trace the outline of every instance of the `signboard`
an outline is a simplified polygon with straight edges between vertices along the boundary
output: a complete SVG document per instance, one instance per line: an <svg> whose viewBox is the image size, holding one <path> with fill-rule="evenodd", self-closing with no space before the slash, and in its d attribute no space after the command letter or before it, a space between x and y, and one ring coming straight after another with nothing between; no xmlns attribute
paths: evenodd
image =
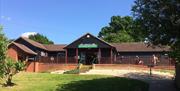
<svg viewBox="0 0 180 91"><path fill-rule="evenodd" d="M98 45L93 43L94 44L82 44L78 45L78 48L98 48Z"/></svg>

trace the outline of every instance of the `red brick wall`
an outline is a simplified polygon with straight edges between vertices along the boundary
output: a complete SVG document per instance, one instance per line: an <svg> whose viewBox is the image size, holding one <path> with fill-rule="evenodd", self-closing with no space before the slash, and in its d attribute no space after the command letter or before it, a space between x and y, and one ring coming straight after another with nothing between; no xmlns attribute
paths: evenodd
<svg viewBox="0 0 180 91"><path fill-rule="evenodd" d="M35 62L27 62L26 67L26 71L29 72L34 72L35 71L34 67L35 69Z"/></svg>
<svg viewBox="0 0 180 91"><path fill-rule="evenodd" d="M39 63L38 68L38 72L50 71L61 70L69 70L77 68L77 64L66 64L68 65L64 64L55 64L43 63Z"/></svg>
<svg viewBox="0 0 180 91"><path fill-rule="evenodd" d="M10 46L12 47L8 48L7 52L7 56L17 61L18 59L18 55L17 48L14 46Z"/></svg>
<svg viewBox="0 0 180 91"><path fill-rule="evenodd" d="M68 65L64 64L54 64L56 63L52 64L46 63L32 62L27 62L27 64L26 71L29 72L45 72L59 70L69 70L77 68L77 64L66 64Z"/></svg>

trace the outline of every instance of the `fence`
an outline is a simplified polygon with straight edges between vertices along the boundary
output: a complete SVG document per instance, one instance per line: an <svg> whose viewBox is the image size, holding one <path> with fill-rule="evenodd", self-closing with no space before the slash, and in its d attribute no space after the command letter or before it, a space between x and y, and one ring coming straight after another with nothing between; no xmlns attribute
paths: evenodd
<svg viewBox="0 0 180 91"><path fill-rule="evenodd" d="M65 57L57 57L51 56L53 57L40 57L39 60L40 63L44 63L55 64L65 64Z"/></svg>
<svg viewBox="0 0 180 91"><path fill-rule="evenodd" d="M73 69L77 67L77 65L76 61L77 61L75 57L68 57L68 61L66 65L66 62L65 57L40 57L38 62L35 65L35 62L29 62L27 66L27 70L32 72L38 70L40 72L50 70L56 70L63 69L61 70L68 69ZM97 69L98 67L101 68L109 68L126 69L135 69L133 68L140 69L147 69L147 65L151 63L152 61L152 57L148 56L143 56L138 58L143 61L143 64L139 65L138 66L137 58L133 56L126 56L122 57L118 56L117 58L112 58L113 65L112 63L111 65L111 57L101 57L99 63L97 65ZM173 70L174 68L172 60L171 60L168 58L164 57L160 57L159 60L158 65L153 69L158 69ZM180 74L180 72L176 72L178 73L177 76L179 76ZM177 78L179 82L180 82L180 78ZM180 67L179 68L180 70Z"/></svg>
<svg viewBox="0 0 180 91"><path fill-rule="evenodd" d="M137 65L139 64L146 65L154 63L151 61L153 60L152 56L139 56L139 58L138 60L136 56L118 56L114 62L114 64L133 64ZM174 65L174 61L169 59L169 58L170 57L162 56L158 58L157 65L162 66L173 66ZM141 64L140 62L141 60Z"/></svg>

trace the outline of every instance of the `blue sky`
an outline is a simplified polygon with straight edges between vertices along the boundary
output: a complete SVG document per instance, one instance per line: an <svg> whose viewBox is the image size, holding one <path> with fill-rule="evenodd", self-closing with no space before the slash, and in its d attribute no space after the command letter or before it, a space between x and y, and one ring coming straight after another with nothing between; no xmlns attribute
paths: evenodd
<svg viewBox="0 0 180 91"><path fill-rule="evenodd" d="M4 27L4 31L7 37L11 39L18 38L22 33L29 32L37 32L46 35L49 39L53 40L56 44L66 44L70 43L74 40L86 33L88 32L96 36L97 36L102 27L107 26L110 21L110 17L114 15L121 15L119 16L131 15L131 8L133 4L134 0L0 0L0 22Z"/></svg>

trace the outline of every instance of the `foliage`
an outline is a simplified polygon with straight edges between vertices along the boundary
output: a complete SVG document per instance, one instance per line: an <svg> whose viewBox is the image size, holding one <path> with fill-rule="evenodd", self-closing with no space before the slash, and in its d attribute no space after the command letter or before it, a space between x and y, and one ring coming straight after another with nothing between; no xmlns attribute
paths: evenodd
<svg viewBox="0 0 180 91"><path fill-rule="evenodd" d="M40 73L32 73L20 72L19 74L15 75L13 81L19 85L14 86L10 88L0 87L0 91L65 91L75 91L73 90L80 91L120 91L118 90L125 91L148 91L148 84L144 82L138 80L134 80L126 78L119 78L110 76L100 75L83 75L59 74ZM142 90L138 90L138 88L140 89Z"/></svg>
<svg viewBox="0 0 180 91"><path fill-rule="evenodd" d="M12 58L7 58L4 64L3 71L3 76L6 80L6 84L7 86L11 86L15 83L12 83L12 77L20 71L24 70L25 65L24 64L24 63L19 61L15 62L15 60L10 59Z"/></svg>
<svg viewBox="0 0 180 91"><path fill-rule="evenodd" d="M6 80L6 85L9 86L13 85L12 80L13 75L14 75L20 71L23 70L24 66L24 64L20 62L16 62L13 60L7 57L6 58L6 53L8 44L8 40L7 39L2 32L2 27L0 27L0 78L5 78Z"/></svg>
<svg viewBox="0 0 180 91"><path fill-rule="evenodd" d="M0 62L4 61L6 57L6 52L8 43L7 39L3 33L2 31L3 27L1 25L0 28Z"/></svg>
<svg viewBox="0 0 180 91"><path fill-rule="evenodd" d="M92 70L92 66L87 66L80 64L79 63L77 69L75 69L64 72L64 74L75 74L84 73L90 70L91 68Z"/></svg>
<svg viewBox="0 0 180 91"><path fill-rule="evenodd" d="M147 36L148 34L148 39L150 43L161 46L162 45L169 45L174 50L171 55L178 60L180 60L180 21L180 0L164 0L166 1L158 0L136 0L135 3L135 4L132 8L133 13L134 17L139 23L142 29L142 30L146 31Z"/></svg>
<svg viewBox="0 0 180 91"><path fill-rule="evenodd" d="M39 34L34 35L30 35L29 38L30 39L31 39L37 42L44 44L54 44L54 42L50 40L45 36L41 34L37 33Z"/></svg>
<svg viewBox="0 0 180 91"><path fill-rule="evenodd" d="M102 38L103 39L108 42L116 42L114 43L121 42L135 42L144 41L145 37L144 33L142 32L144 31L139 31L142 29L138 26L138 22L134 21L132 17L128 16L123 17L119 16L112 16L111 19L111 23L110 21L109 26L107 26L103 27L99 33L98 37Z"/></svg>
<svg viewBox="0 0 180 91"><path fill-rule="evenodd" d="M0 77L3 77L3 69L6 57L6 53L7 47L8 44L7 39L3 33L2 31L3 27L1 25L0 28Z"/></svg>
<svg viewBox="0 0 180 91"><path fill-rule="evenodd" d="M74 70L70 70L63 73L64 74L79 74L80 72L80 70L78 69L72 69Z"/></svg>

